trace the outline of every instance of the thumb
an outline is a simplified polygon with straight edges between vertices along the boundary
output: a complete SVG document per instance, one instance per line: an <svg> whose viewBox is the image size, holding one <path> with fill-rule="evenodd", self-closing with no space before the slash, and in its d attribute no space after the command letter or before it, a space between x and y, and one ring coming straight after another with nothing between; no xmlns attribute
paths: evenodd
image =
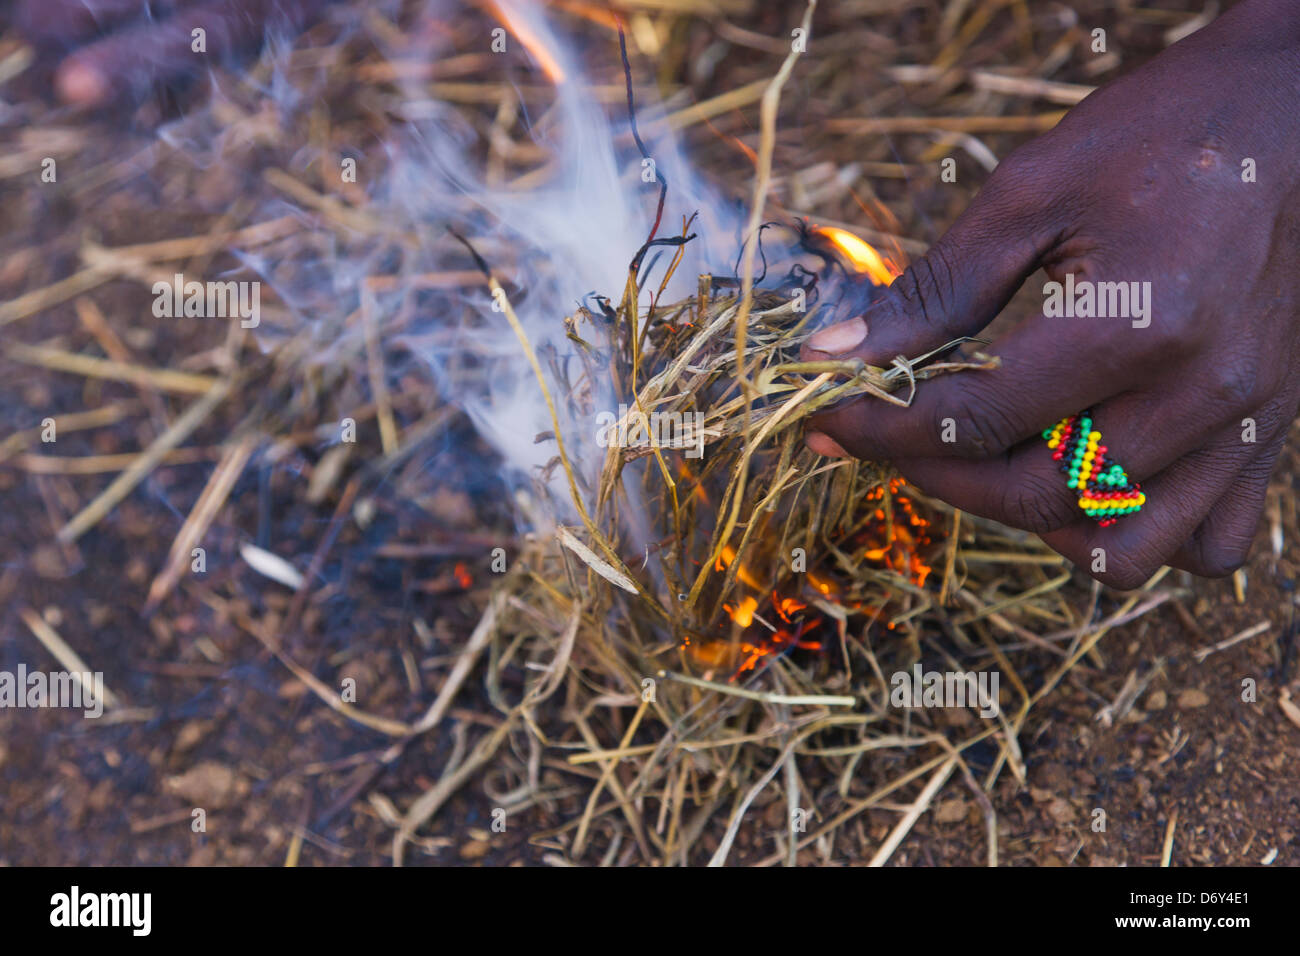
<svg viewBox="0 0 1300 956"><path fill-rule="evenodd" d="M888 365L896 356L918 356L957 338L976 334L992 321L1056 243L1062 230L1058 220L1060 205L1051 194L1051 183L1066 180L1064 176L1049 174L1050 164L1023 158L1024 148L1003 161L966 211L925 255L911 265L863 315L831 326L811 335L801 351L805 361L856 356L873 365Z"/></svg>

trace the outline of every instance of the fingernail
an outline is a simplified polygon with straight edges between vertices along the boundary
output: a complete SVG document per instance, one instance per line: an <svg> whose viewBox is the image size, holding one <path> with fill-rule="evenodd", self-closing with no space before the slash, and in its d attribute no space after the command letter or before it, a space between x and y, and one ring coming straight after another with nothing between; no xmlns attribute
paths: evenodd
<svg viewBox="0 0 1300 956"><path fill-rule="evenodd" d="M804 439L808 447L816 453L825 457L842 458L852 457L841 446L826 434L818 432L809 432Z"/></svg>
<svg viewBox="0 0 1300 956"><path fill-rule="evenodd" d="M853 350L867 337L867 323L861 318L854 318L831 326L816 333L808 339L809 348L831 355L842 354Z"/></svg>
<svg viewBox="0 0 1300 956"><path fill-rule="evenodd" d="M106 100L109 94L108 84L102 73L94 68L81 63L67 63L59 69L56 81L58 93L62 100L70 104L82 106L95 106Z"/></svg>

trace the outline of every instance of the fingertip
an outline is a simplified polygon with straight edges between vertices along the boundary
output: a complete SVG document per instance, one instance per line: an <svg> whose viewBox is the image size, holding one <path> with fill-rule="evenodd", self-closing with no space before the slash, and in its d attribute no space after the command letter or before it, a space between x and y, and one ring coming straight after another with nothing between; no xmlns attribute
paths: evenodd
<svg viewBox="0 0 1300 956"><path fill-rule="evenodd" d="M805 345L805 354L812 358L834 358L853 351L865 341L869 328L863 318L857 317L827 327L810 336Z"/></svg>
<svg viewBox="0 0 1300 956"><path fill-rule="evenodd" d="M825 457L838 458L848 458L852 457L846 450L826 434L821 432L809 432L805 438L806 445L816 453Z"/></svg>
<svg viewBox="0 0 1300 956"><path fill-rule="evenodd" d="M59 67L55 80L56 93L67 104L83 107L101 105L110 98L111 88L107 78L100 70L88 64L74 60L66 62Z"/></svg>

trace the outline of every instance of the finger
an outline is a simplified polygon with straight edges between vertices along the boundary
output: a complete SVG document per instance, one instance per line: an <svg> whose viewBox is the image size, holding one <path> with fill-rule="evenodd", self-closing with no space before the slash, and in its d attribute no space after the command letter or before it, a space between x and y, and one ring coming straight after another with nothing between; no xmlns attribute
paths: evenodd
<svg viewBox="0 0 1300 956"><path fill-rule="evenodd" d="M1060 420L1150 378L1138 356L1098 337L1088 323L1037 318L1018 327L988 350L1001 360L999 368L948 374L922 383L908 408L864 397L810 416L808 429L826 434L855 457L887 461L923 457L985 457L1001 453Z"/></svg>
<svg viewBox="0 0 1300 956"><path fill-rule="evenodd" d="M326 0L241 0L235 3L208 2L185 10L164 21L133 26L75 52L62 62L54 80L61 99L79 106L96 106L119 100L141 98L155 87L202 74L223 58L260 45L267 27L274 24L295 33ZM204 30L204 52L194 51L194 30Z"/></svg>
<svg viewBox="0 0 1300 956"><path fill-rule="evenodd" d="M1234 485L1231 491L1207 517L1169 562L1174 567L1205 577L1223 577L1231 574L1245 563L1251 550L1266 502L1269 481L1284 441L1284 436L1280 436L1249 463Z"/></svg>
<svg viewBox="0 0 1300 956"><path fill-rule="evenodd" d="M1042 534L1071 525L1082 517L1075 494L1069 490L1057 464L1041 444L1027 444L1007 456L977 461L931 458L894 461L894 466L909 482L931 497L939 499L967 513L997 521L1014 528Z"/></svg>
<svg viewBox="0 0 1300 956"><path fill-rule="evenodd" d="M967 209L929 251L897 278L865 315L818 332L804 345L804 357L811 360L852 354L874 364L887 364L897 355L917 356L962 336L976 334L994 318L1061 236L1068 213L1064 185L1072 180L1063 167L1070 153L1048 147L1040 140L1021 148L1003 161Z"/></svg>
<svg viewBox="0 0 1300 956"><path fill-rule="evenodd" d="M932 458L895 461L895 467L907 478L931 496L940 498L965 511L996 520L1013 527L1041 534L1071 525L1083 517L1079 501L1082 491L1072 486L1065 472L1071 464L1060 459L1039 439L1032 439L1016 446L1005 454L972 461ZM1098 455L1091 460L1098 473L1120 463L1108 446L1098 443L1095 448ZM1125 471L1128 482L1148 477ZM1113 491L1119 495L1124 489L1117 487Z"/></svg>
<svg viewBox="0 0 1300 956"><path fill-rule="evenodd" d="M1239 412L1223 410L1211 418L1196 405L1204 405L1205 388L1197 382L1194 387L1172 395L1131 392L1106 401L1092 416L1092 426L1098 435L1098 449L1105 461L1122 468L1129 481L1142 483L1207 443L1207 433L1226 443L1236 434L1237 445L1224 444L1225 451L1245 465L1255 457L1254 433L1261 426L1270 434L1281 433L1283 421L1281 403L1272 403L1241 422L1250 423L1249 429L1236 426ZM1040 534L1069 525L1079 519L1078 494L1061 474L1062 465L1036 437L997 455L971 461L935 457L893 459L898 470L925 492L971 513ZM817 453L839 458L848 452L826 433L813 433L807 443Z"/></svg>
<svg viewBox="0 0 1300 956"><path fill-rule="evenodd" d="M1233 434L1240 461L1250 461L1259 445L1247 443L1246 431L1239 426L1243 413L1258 406L1254 404L1245 405L1216 390L1195 375L1184 375L1180 380L1161 387L1131 391L1113 396L1100 405L1092 416L1094 429L1099 432L1109 460L1120 464L1133 481L1144 482L1207 443L1208 436L1219 435L1231 446ZM1252 428L1265 427L1271 435L1280 423L1277 412L1269 412L1267 421Z"/></svg>
<svg viewBox="0 0 1300 956"><path fill-rule="evenodd" d="M1044 542L1107 585L1123 590L1136 589L1169 561L1230 492L1243 469L1239 437L1232 433L1221 433L1215 442L1188 455L1148 481L1143 488L1148 499L1143 510L1120 520L1116 525L1104 528L1087 519L1042 535Z"/></svg>
<svg viewBox="0 0 1300 956"><path fill-rule="evenodd" d="M1002 360L999 369L945 376L925 383L907 408L864 398L823 411L810 419L809 428L827 435L852 454L880 461L902 457L980 457L1000 453L1069 415L1107 399L1095 418L1116 458L1141 481L1203 444L1206 435L1258 407L1260 392L1271 393L1275 385L1250 365L1223 360L1167 384L1151 381L1150 358L1154 351L1171 358L1182 345L1150 340L1152 326L1135 327L1123 322L1101 329L1091 322L1037 317L1013 330L988 350Z"/></svg>
<svg viewBox="0 0 1300 956"><path fill-rule="evenodd" d="M970 461L951 459L894 459L895 467L930 494L967 511L1036 533L1055 530L1079 518L1078 497L1060 474L1061 467L1037 438L1030 438L1001 455ZM1237 429L1240 412L1221 409L1216 415L1203 410L1206 389L1198 383L1173 395L1131 392L1106 400L1091 418L1100 437L1098 447L1108 462L1119 465L1131 481L1142 483L1206 443L1207 434L1229 436L1238 430L1239 444L1233 452L1243 463L1252 460L1255 446L1247 442L1261 421L1270 434L1281 428L1281 408L1274 403L1244 421L1252 423L1249 429ZM818 453L836 456L830 446L845 450L824 433L815 444L810 437L809 444Z"/></svg>

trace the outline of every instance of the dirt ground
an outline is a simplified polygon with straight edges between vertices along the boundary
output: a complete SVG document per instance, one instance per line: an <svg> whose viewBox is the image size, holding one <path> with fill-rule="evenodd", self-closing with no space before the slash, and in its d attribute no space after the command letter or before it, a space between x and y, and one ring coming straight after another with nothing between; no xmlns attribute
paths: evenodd
<svg viewBox="0 0 1300 956"><path fill-rule="evenodd" d="M164 557L155 535L142 534L115 547L82 547L85 565L122 567L99 590L39 576L25 556L39 554L49 536L22 516L44 510L39 494L20 487L7 487L4 538L10 549L0 590L7 612L2 667L40 666L43 654L14 612L20 607L57 608L62 633L88 636L75 643L115 692L144 705L119 720L91 723L60 711L0 711L1 851L6 864L281 864L296 832L304 834L303 865L388 863L391 834L378 800L336 807L357 756L373 753L384 741L319 706L251 637L185 616L150 625L139 618L150 562ZM1296 688L1294 569L1300 545L1289 543L1281 560L1274 560L1262 533L1242 604L1230 582L1193 581L1186 619L1164 607L1102 641L1100 666L1082 666L1038 707L1020 741L1028 776L1024 786L1005 774L990 796L998 820L1001 863L1047 865L1153 865L1159 862L1169 820L1175 817L1174 864L1297 863L1300 786L1296 727L1277 704L1282 687ZM492 795L510 782L481 779L463 790L417 842L413 862L543 864L551 851L544 834L581 813L581 802L556 767L552 801L513 815L507 835L491 832ZM952 784L896 854L895 865L979 865L987 854L983 816L967 788ZM389 619L321 622L318 655L347 655L372 707L401 706L409 691L394 671L391 635L402 614L395 608ZM381 781L384 792L421 792L454 746L450 736L429 735L412 748ZM862 840L802 850L801 863L841 865L862 863L896 820L896 814L878 808L861 816ZM1148 681L1132 710L1108 728L1097 718L1133 673ZM772 853L765 833L745 829L738 838L737 862L757 862ZM1198 661L1193 652L1262 621L1271 625L1267 632ZM352 586L385 590L383 562L357 558ZM191 805L210 808L206 835L191 833ZM464 706L452 713L460 721L490 721L484 712ZM1257 703L1240 701L1243 678L1257 680ZM972 755L972 770L986 769L996 751ZM1097 807L1106 812L1105 833L1091 830ZM1290 489L1295 461L1279 478ZM206 653L192 648L206 636Z"/></svg>
<svg viewBox="0 0 1300 956"><path fill-rule="evenodd" d="M152 615L143 615L151 582L206 481L237 413L225 409L194 432L192 458L158 467L104 522L72 544L56 544L53 534L113 477L39 468L10 455L0 465L0 671L56 666L30 622L43 619L96 671L125 705L98 722L62 710L0 710L0 864L383 865L390 863L394 819L464 747L466 734L501 722L477 670L449 714L453 729L419 737L376 772L374 759L391 740L329 710L255 636L256 621L291 616L291 592L261 591L257 601L217 597L225 582L249 572L238 561L239 543L251 540L307 561L335 531L319 572L324 587L303 610L290 652L307 669L354 678L366 711L410 720L427 706L484 603L483 591L458 584L457 562L481 576L484 552L513 535L494 479L432 481L418 508L398 495L373 494L370 524L334 523L335 500L308 505L300 488L319 460L299 447L245 470L207 542L212 581L184 584ZM1300 540L1294 505L1300 446L1294 439L1283 457L1251 560L1235 580L1207 581L1173 573L1179 596L1111 634L1033 710L1019 740L1026 778L1003 769L990 794L1001 865L1157 865L1170 839L1173 865L1300 865L1300 713L1287 703L1300 692L1295 604ZM38 100L19 126L0 127L0 155L23 152L24 126L45 117L89 140L80 154L100 179L36 195L28 177L0 178L0 303L73 274L85 237L111 247L203 232L219 222L224 173L215 171L184 196L147 174L114 176L115 165L151 146L148 118L69 117ZM541 865L563 863L564 843L555 836L581 813L593 769L540 755L541 798L512 812L506 833L494 832L492 811L521 781L491 770L470 780L414 839L407 860L418 865ZM112 455L143 448L183 406L120 382L100 382L0 356L0 438L38 428L43 417L119 403L131 410L120 423L59 438L59 456ZM787 37L794 12L761 3L728 23L691 25L694 56L663 71L701 100L771 71L776 60L754 37ZM955 775L890 860L891 865L983 865L989 852L985 812L972 786ZM140 322L137 285L116 279L97 288L92 299L130 355L158 368L218 349L227 333L201 320ZM950 103L916 99L882 75L830 83L797 76L783 109L809 122L836 116L943 113ZM964 205L985 174L969 155L960 154L960 190L925 179L878 182L875 196L899 216L902 234L928 243ZM834 45L837 26L867 16L888 57L929 63L937 47L934 4L904 4L896 22L884 20L886 4L860 0L819 13L819 31ZM1079 21L1108 27L1126 55L1113 71L1093 78L1082 61L1068 63L1054 80L1102 82L1162 48L1162 32L1199 4L1163 3L1167 17L1133 18L1112 3L1073 3ZM900 795L798 853L807 865L856 865L868 861L911 797ZM96 350L84 316L70 299L0 330L3 341ZM889 158L895 144L884 140L865 155L842 137L811 135L779 141L777 171ZM780 862L771 834L786 806L773 800L740 830L731 864ZM452 424L422 461L432 476L461 448L486 452L463 417ZM1112 611L1121 600L1075 573L1070 600ZM855 781L866 791L898 774L886 750ZM419 416L420 371L393 399L399 413ZM721 123L726 133L753 144L755 110ZM1028 4L1044 21L1040 45L1050 48L1059 4ZM628 851L596 830L592 847L618 863ZM967 753L974 776L992 771L997 749ZM440 545L412 559L385 547L398 540ZM714 152L700 164L716 176L726 169L716 138L704 131ZM1027 136L1001 133L987 137L999 157ZM1195 654L1263 622L1269 627L1224 649ZM864 218L850 197L829 212L850 223ZM813 792L836 785L808 764L802 770ZM710 70L699 67L710 41L724 44ZM1022 295L1008 316L1028 315L1033 301ZM207 810L205 833L193 830L195 806ZM706 831L700 845L711 852L722 834ZM1000 50L995 18L988 46ZM504 670L522 688L526 674Z"/></svg>

